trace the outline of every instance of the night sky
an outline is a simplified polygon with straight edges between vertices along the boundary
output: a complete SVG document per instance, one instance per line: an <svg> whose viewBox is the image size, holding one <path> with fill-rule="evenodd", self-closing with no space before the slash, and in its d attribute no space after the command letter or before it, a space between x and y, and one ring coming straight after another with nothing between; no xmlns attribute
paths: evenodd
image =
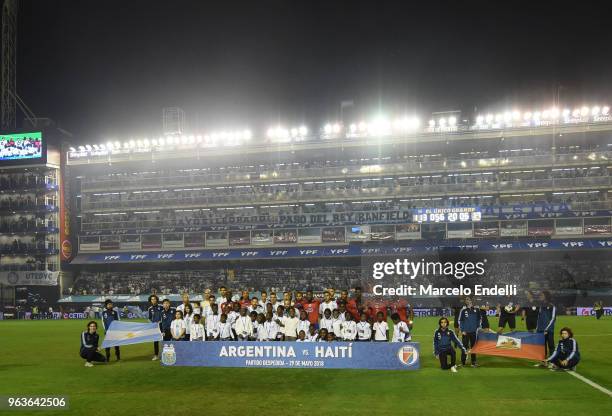
<svg viewBox="0 0 612 416"><path fill-rule="evenodd" d="M565 105L612 104L612 65L610 21L599 2L575 2L572 6L557 2L491 2L335 1L142 1L22 0L19 17L17 91L38 117L50 117L76 136L74 142L94 142L114 138L157 136L161 131L161 115L163 106L179 106L185 110L191 132L249 127L256 133L279 121L288 126L306 123L312 130L338 118L341 100L353 100L356 107L348 110L351 121L378 113L417 112L425 121L433 111L462 109L464 117L471 117L476 107L482 111L550 106L558 90Z"/></svg>

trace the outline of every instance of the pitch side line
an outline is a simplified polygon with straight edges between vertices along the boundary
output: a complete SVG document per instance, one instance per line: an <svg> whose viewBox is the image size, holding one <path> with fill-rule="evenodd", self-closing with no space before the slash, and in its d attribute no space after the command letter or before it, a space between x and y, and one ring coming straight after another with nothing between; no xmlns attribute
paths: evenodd
<svg viewBox="0 0 612 416"><path fill-rule="evenodd" d="M594 388L602 392L610 397L612 397L612 391L611 391L600 385L583 376L579 374L574 371L568 371L569 374L582 381Z"/></svg>

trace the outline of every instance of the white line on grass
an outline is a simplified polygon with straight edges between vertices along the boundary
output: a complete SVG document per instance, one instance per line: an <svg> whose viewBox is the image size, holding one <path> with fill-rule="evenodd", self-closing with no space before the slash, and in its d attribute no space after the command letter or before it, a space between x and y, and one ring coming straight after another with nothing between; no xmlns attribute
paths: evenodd
<svg viewBox="0 0 612 416"><path fill-rule="evenodd" d="M610 397L612 397L612 391L609 390L602 386L583 376L579 374L574 371L568 371L569 374L584 382L589 385L598 390L599 390Z"/></svg>

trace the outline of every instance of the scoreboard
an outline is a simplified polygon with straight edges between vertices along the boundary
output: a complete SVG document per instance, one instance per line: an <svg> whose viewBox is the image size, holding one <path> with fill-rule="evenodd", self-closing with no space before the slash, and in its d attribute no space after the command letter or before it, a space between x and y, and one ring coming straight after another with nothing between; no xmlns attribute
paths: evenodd
<svg viewBox="0 0 612 416"><path fill-rule="evenodd" d="M481 221L481 212L479 207L456 207L454 208L423 208L415 209L413 215L413 222L420 223L435 223L446 222L451 223L472 222Z"/></svg>

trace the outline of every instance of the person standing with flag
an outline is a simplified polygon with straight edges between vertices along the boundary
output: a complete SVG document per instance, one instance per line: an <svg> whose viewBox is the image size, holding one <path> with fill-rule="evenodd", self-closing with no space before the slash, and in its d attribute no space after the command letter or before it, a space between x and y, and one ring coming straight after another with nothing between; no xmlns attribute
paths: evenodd
<svg viewBox="0 0 612 416"><path fill-rule="evenodd" d="M467 356L465 350L465 348L473 348L476 342L476 335L478 330L481 326L481 314L480 309L473 305L473 300L469 297L465 299L465 306L460 311L458 316L459 326L462 336L462 343L465 347L462 351L461 359L462 365L466 365ZM470 358L472 367L478 367L476 354L471 354Z"/></svg>
<svg viewBox="0 0 612 416"><path fill-rule="evenodd" d="M105 335L113 321L119 321L120 319L119 315L117 311L113 309L113 303L111 299L107 299L105 302L105 309L102 313L102 321ZM120 361L120 346L114 346L115 352L116 360ZM110 348L105 348L106 357L106 361L110 361Z"/></svg>
<svg viewBox="0 0 612 416"><path fill-rule="evenodd" d="M148 300L150 305L148 309L148 318L151 323L158 323L160 330L163 335L163 331L161 326L162 316L163 307L159 304L159 299L157 295L153 294L154 295L150 295ZM151 361L156 361L159 357L159 341L154 341L154 355Z"/></svg>
<svg viewBox="0 0 612 416"><path fill-rule="evenodd" d="M540 300L542 304L539 309L536 332L540 333L544 333L545 339L545 346L549 355L555 349L554 336L554 327L556 319L556 307L552 304L550 292L545 291L540 294Z"/></svg>

